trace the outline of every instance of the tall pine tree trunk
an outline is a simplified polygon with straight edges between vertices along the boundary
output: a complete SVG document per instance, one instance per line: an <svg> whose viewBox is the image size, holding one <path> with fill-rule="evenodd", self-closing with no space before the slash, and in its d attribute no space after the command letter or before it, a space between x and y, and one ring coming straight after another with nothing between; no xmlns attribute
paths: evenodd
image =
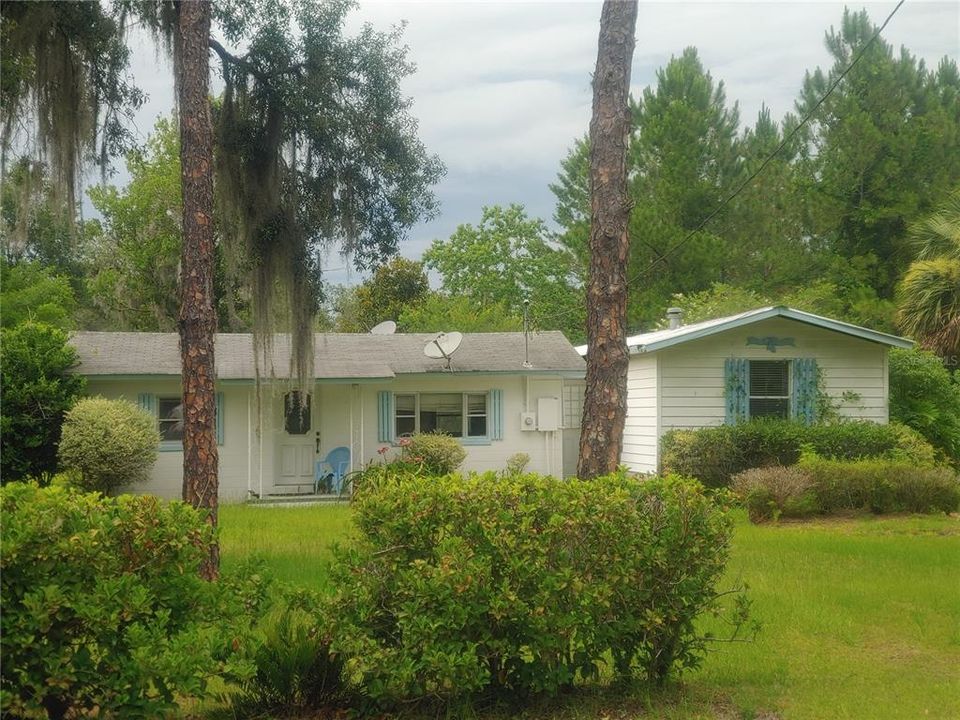
<svg viewBox="0 0 960 720"><path fill-rule="evenodd" d="M178 54L176 64L179 110L181 172L183 203L183 244L181 258L181 302L179 325L182 365L183 405L183 499L195 507L207 510L209 523L216 528L218 495L218 454L215 429L215 385L214 340L216 321L213 303L214 240L212 220L213 206L213 141L208 89L209 71L210 4L204 0L186 0L178 4ZM214 543L200 573L208 579L217 578L219 568L219 547Z"/></svg>
<svg viewBox="0 0 960 720"><path fill-rule="evenodd" d="M589 479L615 470L620 461L626 410L626 384L629 359L626 343L627 260L629 243L627 231L630 209L627 193L626 157L630 126L628 99L637 12L636 0L605 0L602 9L596 70L593 81L593 111L590 129L590 182L591 204L590 265L587 293L587 328L588 346L585 401L581 432L578 472L580 478Z"/></svg>

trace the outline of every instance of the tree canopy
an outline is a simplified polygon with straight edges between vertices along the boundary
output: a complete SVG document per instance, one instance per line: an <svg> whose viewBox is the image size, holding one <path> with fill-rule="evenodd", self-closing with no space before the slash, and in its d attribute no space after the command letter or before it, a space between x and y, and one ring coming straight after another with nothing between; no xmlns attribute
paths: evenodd
<svg viewBox="0 0 960 720"><path fill-rule="evenodd" d="M479 225L463 224L446 240L435 240L423 256L424 265L440 274L442 290L451 296L468 298L478 307L502 306L507 314L523 318L525 300L529 300L529 314L533 327L541 329L563 329L573 340L584 337L584 318L583 297L573 255L553 242L544 222L528 216L522 205L484 207Z"/></svg>

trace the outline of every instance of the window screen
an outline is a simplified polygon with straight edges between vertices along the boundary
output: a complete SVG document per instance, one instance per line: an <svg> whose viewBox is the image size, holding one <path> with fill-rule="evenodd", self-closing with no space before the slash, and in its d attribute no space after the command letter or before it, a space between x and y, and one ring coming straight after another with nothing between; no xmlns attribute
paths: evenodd
<svg viewBox="0 0 960 720"><path fill-rule="evenodd" d="M416 396L412 394L404 395L399 394L395 396L395 420L396 426L395 433L396 437L402 437L414 434L416 431Z"/></svg>
<svg viewBox="0 0 960 720"><path fill-rule="evenodd" d="M467 414L467 437L486 437L487 433L487 394L469 394L466 396Z"/></svg>
<svg viewBox="0 0 960 720"><path fill-rule="evenodd" d="M463 395L459 393L451 394L421 394L419 412L420 432L433 432L440 431L455 437L463 437Z"/></svg>
<svg viewBox="0 0 960 720"><path fill-rule="evenodd" d="M785 419L789 417L789 405L790 401L789 386L789 361L773 361L751 360L749 364L750 412L750 418L759 418L768 417Z"/></svg>

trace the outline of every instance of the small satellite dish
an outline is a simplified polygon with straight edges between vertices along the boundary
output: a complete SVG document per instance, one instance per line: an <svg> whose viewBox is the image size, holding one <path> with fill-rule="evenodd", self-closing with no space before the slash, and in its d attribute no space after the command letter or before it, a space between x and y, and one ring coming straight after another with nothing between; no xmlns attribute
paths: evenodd
<svg viewBox="0 0 960 720"><path fill-rule="evenodd" d="M376 325L369 330L370 334L379 335L387 335L396 333L397 326L396 322L390 320L386 320Z"/></svg>
<svg viewBox="0 0 960 720"><path fill-rule="evenodd" d="M424 354L428 357L434 359L446 359L449 367L451 357L461 344L463 336L460 332L452 332L450 333L441 333L433 339L427 342L424 348Z"/></svg>

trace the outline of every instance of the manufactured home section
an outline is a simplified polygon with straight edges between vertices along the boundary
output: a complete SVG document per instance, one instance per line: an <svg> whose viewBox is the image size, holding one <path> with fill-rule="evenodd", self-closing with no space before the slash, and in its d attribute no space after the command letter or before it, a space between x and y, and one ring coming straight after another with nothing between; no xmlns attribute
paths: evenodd
<svg viewBox="0 0 960 720"><path fill-rule="evenodd" d="M674 428L691 429L724 424L725 418L725 361L731 358L768 361L814 358L822 378L822 387L841 416L884 423L888 420L886 346L788 319L773 318L650 353L659 357L661 385L660 433Z"/></svg>
<svg viewBox="0 0 960 720"><path fill-rule="evenodd" d="M628 373L627 405L622 456L622 462L630 469L637 472L656 472L658 460L658 355L654 354L631 355Z"/></svg>

